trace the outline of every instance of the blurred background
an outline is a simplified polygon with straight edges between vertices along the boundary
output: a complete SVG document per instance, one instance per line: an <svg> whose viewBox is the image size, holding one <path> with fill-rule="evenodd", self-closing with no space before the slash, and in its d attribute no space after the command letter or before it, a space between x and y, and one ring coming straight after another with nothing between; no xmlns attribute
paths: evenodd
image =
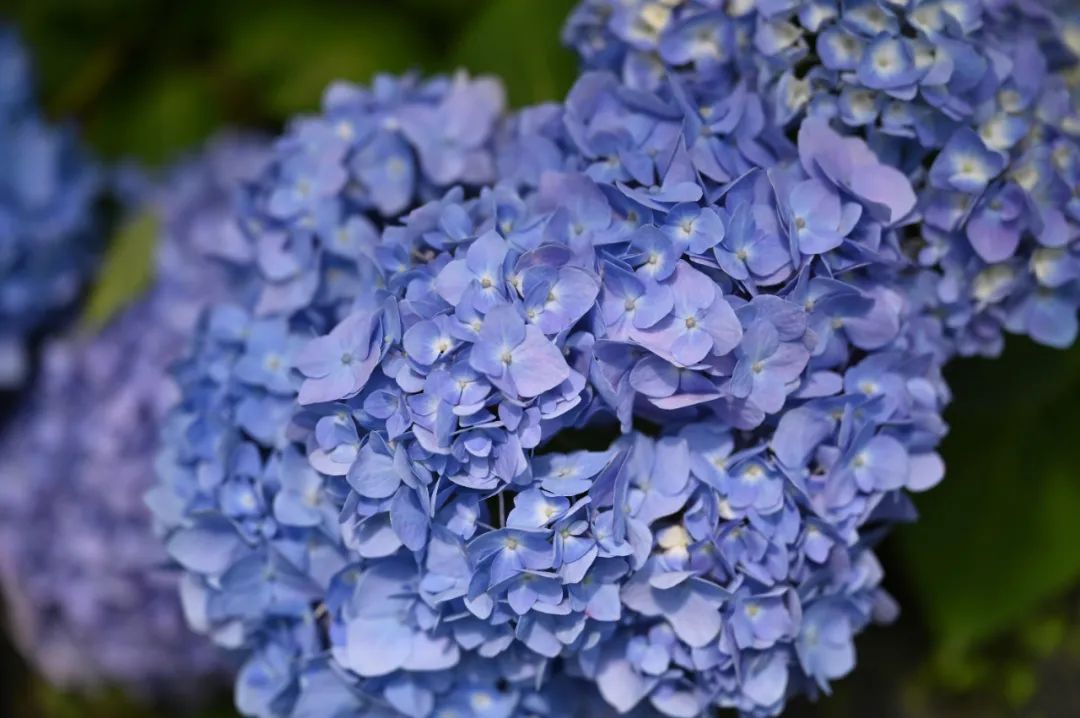
<svg viewBox="0 0 1080 718"><path fill-rule="evenodd" d="M1005 718L1065 718L1080 715L1080 348L1062 353L1013 340L1002 359L955 361L949 374L956 398L946 417L953 428L942 449L949 468L945 483L918 498L921 521L895 531L880 550L890 589L903 606L897 624L868 630L859 640L859 665L854 675L838 684L834 696L817 704L795 703L786 715L802 718ZM273 0L218 3L171 0L3 0L0 15L18 25L37 65L42 99L49 115L75 117L90 145L103 157L161 166L224 125L277 132L290 114L316 111L324 85L336 78L367 82L376 71L446 71L462 66L474 73L496 73L506 82L514 106L561 97L574 78L575 60L555 39L573 0ZM5 641L0 647L0 715L21 718L128 718L169 715L232 716L229 696L194 713L170 707L139 708L117 693L79 697L56 692L34 677ZM95 297L105 312L143 284L149 263L152 232L129 232L116 243Z"/></svg>

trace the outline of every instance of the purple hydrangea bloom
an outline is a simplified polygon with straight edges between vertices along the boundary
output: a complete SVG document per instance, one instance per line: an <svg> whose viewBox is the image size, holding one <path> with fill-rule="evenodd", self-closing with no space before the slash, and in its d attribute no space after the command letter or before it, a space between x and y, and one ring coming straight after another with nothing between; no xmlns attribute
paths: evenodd
<svg viewBox="0 0 1080 718"><path fill-rule="evenodd" d="M688 716L727 706L751 716L776 715L790 696L821 691L852 667L854 633L895 612L869 544L870 529L911 516L904 490L924 490L941 478L942 409L949 397L939 369L952 350L925 303L907 291L919 265L904 251L907 226L918 211L913 183L875 147L816 116L797 120L792 142L753 86L704 83L676 75L647 85L588 71L560 106L547 105L491 122L491 137L459 148L493 172L447 179L421 160L408 214L374 200L374 188L335 175L370 171L361 133L305 145L300 137L325 137L348 106L379 116L406 91L331 90L322 116L298 124L279 143L275 163L251 186L238 217L245 291L208 311L178 375L183 397L168 421L158 483L149 496L174 559L185 568L184 601L196 629L251 655L237 682L237 705L248 715L366 714L427 717L449 708L467 715L564 715L578 710L558 688L564 679L582 687L572 699L598 700L621 714ZM442 97L466 79L397 106L405 152L422 153L435 127L402 119L418 101L466 112ZM284 212L274 198L293 191L296 152L319 195ZM479 685L485 698L462 705L455 696L462 685ZM438 168L470 165L443 157Z"/></svg>
<svg viewBox="0 0 1080 718"><path fill-rule="evenodd" d="M91 690L118 683L140 696L191 695L191 686L202 680L209 691L227 665L221 654L189 634L177 595L178 573L165 568L168 558L154 536L151 515L143 501L158 453L160 426L177 393L168 368L179 356L202 307L231 293L228 274L206 266L204 247L231 230L230 195L233 184L254 172L265 155L264 143L223 137L202 154L182 163L152 190L147 203L162 218L157 278L148 293L125 308L98 334L80 334L48 343L41 377L3 435L0 470L0 576L20 648L50 681L68 688Z"/></svg>
<svg viewBox="0 0 1080 718"><path fill-rule="evenodd" d="M908 288L937 313L953 353L993 355L1001 351L1003 330L1023 334L1049 346L1064 347L1076 341L1080 300L1080 207L1074 191L1080 182L1080 94L1065 79L1080 57L1074 11L1065 3L918 0L913 2L765 2L720 3L708 0L661 4L650 0L584 0L569 19L563 38L579 52L588 68L612 70L631 88L659 90L671 75L685 85L724 88L720 97L737 98L743 117L726 102L704 104L694 113L706 132L691 149L714 143L713 134L740 137L740 129L762 127L796 128L804 117L826 118L842 133L863 138L886 163L908 177L919 200L902 249L919 267ZM803 247L831 246L836 202L820 203L806 190L817 211L800 237ZM714 155L698 168L705 174L716 159Z"/></svg>
<svg viewBox="0 0 1080 718"><path fill-rule="evenodd" d="M0 390L19 388L29 369L28 349L50 322L61 317L77 298L94 267L103 245L93 206L101 190L101 174L80 145L72 127L49 124L37 108L29 60L14 30L0 25L0 285Z"/></svg>

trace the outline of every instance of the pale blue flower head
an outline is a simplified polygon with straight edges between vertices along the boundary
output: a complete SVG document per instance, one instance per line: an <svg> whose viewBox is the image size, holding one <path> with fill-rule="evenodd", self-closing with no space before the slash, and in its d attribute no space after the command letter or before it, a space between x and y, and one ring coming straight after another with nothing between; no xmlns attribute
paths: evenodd
<svg viewBox="0 0 1080 718"><path fill-rule="evenodd" d="M158 275L147 291L124 308L98 333L84 331L47 343L42 373L2 436L0 479L0 577L21 650L49 680L65 688L93 691L116 684L143 698L198 697L190 685L201 685L208 694L226 673L228 663L224 656L189 633L177 594L179 574L166 568L167 555L154 536L151 513L141 498L153 479L161 426L178 391L169 374L202 308L230 292L227 272L215 270L204 249L231 224L231 202L236 182L250 176L266 153L262 141L223 136L201 153L183 161L150 186L143 207L161 217L157 253Z"/></svg>

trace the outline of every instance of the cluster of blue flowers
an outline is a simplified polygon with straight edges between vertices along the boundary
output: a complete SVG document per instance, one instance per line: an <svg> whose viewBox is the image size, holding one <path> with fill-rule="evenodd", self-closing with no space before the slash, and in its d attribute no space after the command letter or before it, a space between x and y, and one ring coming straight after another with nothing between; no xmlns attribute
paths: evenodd
<svg viewBox="0 0 1080 718"><path fill-rule="evenodd" d="M592 690L555 690L564 680L595 687L610 711L692 716L716 704L754 715L776 714L789 695L824 688L853 665L852 636L863 624L892 613L866 528L910 515L900 489L926 489L942 477L934 447L943 432L939 334L906 295L902 230L918 199L904 174L883 164L864 141L843 137L818 118L802 122L796 145L761 121L735 138L703 133L686 109L716 100L726 90L669 84L654 93L627 87L608 73L585 74L563 106L540 106L500 122L499 92L488 82L438 81L422 92L410 81L380 80L372 91L332 87L322 116L299 121L279 143L274 164L250 187L225 247L241 290L206 316L193 353L177 370L184 397L168 424L159 484L149 496L172 556L187 569L182 592L193 624L223 645L253 650L236 686L239 708L252 715L564 715L587 709ZM393 203L379 198L364 172L407 179ZM713 142L712 165L688 146L702 136ZM394 214L420 203L399 225Z"/></svg>
<svg viewBox="0 0 1080 718"><path fill-rule="evenodd" d="M828 118L846 133L865 138L880 157L909 176L918 195L918 224L905 236L905 253L929 270L912 282L912 290L938 313L955 352L994 355L1001 351L1003 328L1061 348L1076 340L1080 285L1080 97L1066 85L1063 69L1076 66L1077 41L1041 3L1024 0L943 2L939 0L858 1L658 2L651 0L585 0L572 16L564 35L590 66L618 72L629 87L655 89L670 75L687 84L718 83L738 91L725 104L697 107L698 121L713 133L732 134L762 120L790 130L805 116Z"/></svg>
<svg viewBox="0 0 1080 718"><path fill-rule="evenodd" d="M162 694L196 696L191 687L201 680L207 693L226 666L220 652L189 634L177 595L177 572L166 569L167 556L153 534L152 519L142 499L153 478L161 422L178 395L167 369L182 353L202 306L227 295L229 274L207 266L204 247L217 242L232 222L229 186L255 172L267 153L262 142L225 137L175 169L146 200L163 222L156 280L149 292L126 308L98 334L55 339L45 346L42 374L2 437L0 468L0 579L21 650L53 683L83 690L117 683L151 699ZM196 682L177 684L178 675Z"/></svg>
<svg viewBox="0 0 1080 718"><path fill-rule="evenodd" d="M996 353L1005 328L1057 346L1073 341L1078 301L1077 104L1060 71L1075 60L1049 14L1026 2L965 3L619 2L588 0L574 13L566 33L588 65L564 101L503 115L500 87L488 80L379 78L370 90L338 84L327 91L322 115L298 120L277 144L273 161L241 198L234 227L216 243L235 290L206 314L177 376L183 397L167 423L158 484L148 496L171 556L186 569L181 591L190 623L220 644L251 653L236 683L239 709L254 716L429 716L696 715L724 706L752 717L778 715L791 696L822 692L854 666L854 634L895 614L872 546L891 524L914 516L905 492L926 490L941 480L945 361L959 353Z"/></svg>
<svg viewBox="0 0 1080 718"><path fill-rule="evenodd" d="M82 149L70 127L52 125L42 117L36 105L30 63L15 32L0 25L0 390L19 388L29 370L28 345L45 326L73 304L94 266L102 246L94 217L94 206L100 190L100 173Z"/></svg>
<svg viewBox="0 0 1080 718"><path fill-rule="evenodd" d="M21 647L52 681L80 689L115 682L156 697L176 693L178 671L196 679L223 675L222 652L186 638L184 623L246 657L235 683L238 709L259 718L506 718L625 715L687 718L729 707L750 718L779 715L792 696L821 694L855 666L854 635L897 614L873 547L892 525L915 516L908 496L941 481L945 364L956 355L1000 353L1005 331L1063 348L1076 342L1080 304L1080 12L1062 19L1034 0L582 0L563 33L585 66L565 100L507 113L503 88L492 78L379 76L370 87L331 85L318 115L296 119L274 144L224 137L157 185L113 189L151 204L164 222L154 285L99 333L48 342L40 379L0 442L0 579ZM0 389L20 385L28 345L75 300L99 252L92 216L101 181L69 131L49 126L36 112L26 59L11 32L0 30L0 381Z"/></svg>
<svg viewBox="0 0 1080 718"><path fill-rule="evenodd" d="M504 670L479 657L455 662L454 671L442 671L419 693L405 680L381 686L378 692L359 697L348 684L346 669L330 658L327 641L329 593L350 597L355 574L344 571L349 562L337 518L347 490L343 478L318 475L288 432L300 385L292 373L294 356L307 340L330 329L343 309L374 287L375 276L357 262L362 249L376 243L385 225L458 182L473 189L494 181L496 169L529 177L561 156L559 146L531 128L551 125L551 108L539 108L504 123L502 88L497 82L460 76L420 82L416 77L378 77L370 90L342 84L329 88L322 116L298 120L277 144L275 161L242 197L237 226L241 233L221 236L218 255L233 272L234 297L209 311L196 336L194 353L175 370L184 397L167 424L158 485L147 497L165 531L169 550L188 571L180 589L190 623L223 646L253 649L238 679L235 699L243 713L265 715L329 715L352 706L374 716L429 713L435 704L448 715L524 711L552 715L574 714L571 708L599 715L604 703L586 683L560 675L540 689L519 679L508 693ZM495 153L496 135L504 146L522 151Z"/></svg>

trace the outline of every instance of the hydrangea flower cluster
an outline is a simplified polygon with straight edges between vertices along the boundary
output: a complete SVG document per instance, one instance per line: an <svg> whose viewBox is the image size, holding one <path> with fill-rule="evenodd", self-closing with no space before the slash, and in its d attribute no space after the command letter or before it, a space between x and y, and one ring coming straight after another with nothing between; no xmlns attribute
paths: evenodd
<svg viewBox="0 0 1080 718"><path fill-rule="evenodd" d="M150 291L116 316L100 334L57 339L46 345L42 375L3 437L0 467L0 578L20 647L51 681L70 688L89 689L116 682L145 697L159 697L162 693L194 695L188 683L177 686L177 675L197 680L221 673L226 665L219 652L188 633L177 596L177 572L164 569L168 557L153 536L151 515L141 499L152 479L161 422L177 395L167 369L180 355L203 305L226 294L227 273L209 271L203 256L202 245L216 241L232 221L229 186L255 171L267 153L264 144L241 138L221 138L203 153L181 164L152 192L149 203L163 221L157 280Z"/></svg>
<svg viewBox="0 0 1080 718"><path fill-rule="evenodd" d="M28 370L27 346L45 325L73 303L93 268L102 246L94 221L94 205L100 189L100 173L90 161L70 127L52 125L43 118L36 106L29 60L15 32L0 25L0 168L0 288L0 390L18 388Z"/></svg>
<svg viewBox="0 0 1080 718"><path fill-rule="evenodd" d="M606 71L580 77L564 104L535 107L500 122L494 86L461 78L425 85L381 79L372 90L332 87L321 116L299 121L278 144L275 161L246 194L234 232L218 242L235 266L240 292L205 316L191 356L177 369L183 397L167 426L158 486L148 495L173 557L187 570L181 590L192 624L222 644L252 650L237 683L237 705L248 715L506 716L624 714L692 716L722 705L752 716L777 715L790 695L823 690L853 666L853 634L894 611L871 548L882 527L912 515L902 489L923 490L940 480L941 409L949 397L938 369L951 350L940 325L908 291L914 264L903 243L919 201L910 180L860 138L844 137L820 116L801 119L792 142L751 88L668 78L654 87L633 86ZM405 179L390 203L372 177Z"/></svg>
<svg viewBox="0 0 1080 718"><path fill-rule="evenodd" d="M719 83L738 91L740 99L696 108L699 122L711 133L731 134L746 124L744 106L776 126L791 129L805 116L826 117L848 134L865 138L884 160L908 174L919 198L919 225L906 236L905 252L927 271L912 280L912 289L939 315L956 351L963 354L998 354L1004 328L1061 348L1076 341L1080 287L1080 95L1065 83L1064 70L1076 67L1080 52L1073 34L1042 4L1025 0L947 2L927 0L835 2L831 0L722 2L702 0L674 3L651 0L585 0L570 19L564 35L591 67L616 71L631 88L656 89L670 73L686 84Z"/></svg>
<svg viewBox="0 0 1080 718"><path fill-rule="evenodd" d="M247 189L238 214L238 230L219 237L216 253L233 272L234 298L208 313L196 336L194 353L176 369L184 397L166 428L166 449L158 466L162 482L147 498L168 534L168 548L189 571L181 590L190 623L223 645L256 649L237 682L237 703L245 713L271 715L326 715L327 706L352 696L318 638L327 610L322 603L331 577L346 565L332 506L345 498L316 497L317 486L302 487L314 473L284 435L297 397L298 382L291 376L292 356L307 339L327 329L326 321L342 303L370 288L355 261L359 249L377 238L384 225L455 184L477 187L494 181L497 165L527 177L561 157L559 148L531 128L551 125L551 108L537 108L503 125L503 89L491 79L450 78L378 77L370 89L340 83L327 90L323 115L297 120L276 146L275 162ZM458 665L455 682L438 684L439 705L464 711L490 698L492 710L521 707L544 712L556 690L589 703L579 686L565 690L569 677L541 692L518 687L512 699L494 690L503 675L483 660ZM270 508L284 480L295 486L327 520L320 522L288 515L280 521ZM235 527L251 550L240 561L224 529ZM391 687L388 697L366 707L379 712L406 699ZM522 151L495 157L495 134ZM178 531L196 516L198 530Z"/></svg>

